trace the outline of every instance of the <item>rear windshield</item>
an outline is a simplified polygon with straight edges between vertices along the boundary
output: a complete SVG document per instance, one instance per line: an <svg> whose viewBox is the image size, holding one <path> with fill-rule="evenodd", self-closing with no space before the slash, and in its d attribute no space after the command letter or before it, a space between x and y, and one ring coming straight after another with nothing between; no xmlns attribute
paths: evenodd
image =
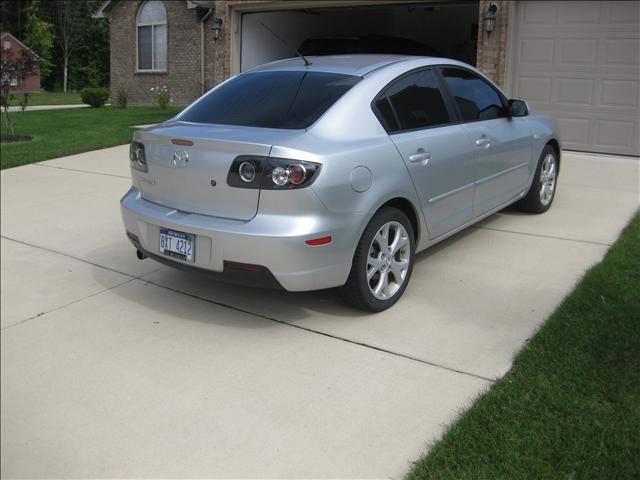
<svg viewBox="0 0 640 480"><path fill-rule="evenodd" d="M345 93L361 79L358 77L334 73L295 71L277 71L249 73L236 77L208 94L178 118L188 122L290 129L303 129L308 127Z"/></svg>

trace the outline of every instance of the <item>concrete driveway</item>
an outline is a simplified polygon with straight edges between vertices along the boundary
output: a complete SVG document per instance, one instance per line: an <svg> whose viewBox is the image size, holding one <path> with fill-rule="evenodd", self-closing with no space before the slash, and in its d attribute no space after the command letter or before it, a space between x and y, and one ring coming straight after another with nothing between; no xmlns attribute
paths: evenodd
<svg viewBox="0 0 640 480"><path fill-rule="evenodd" d="M639 164L636 159L565 153L556 203L546 215L535 216L506 211L418 256L412 281L403 299L392 310L367 316L344 306L333 291L297 294L216 284L154 263L137 260L120 223L118 199L130 187L126 145L1 172L2 283L1 288L1 477L401 477L455 416L510 368L512 358L586 270L601 259L639 204Z"/></svg>

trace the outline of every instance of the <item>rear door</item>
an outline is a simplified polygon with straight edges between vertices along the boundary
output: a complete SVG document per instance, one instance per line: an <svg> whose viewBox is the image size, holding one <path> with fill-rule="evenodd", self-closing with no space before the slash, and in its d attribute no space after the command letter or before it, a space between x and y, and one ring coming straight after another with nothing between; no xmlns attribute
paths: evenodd
<svg viewBox="0 0 640 480"><path fill-rule="evenodd" d="M474 204L474 216L480 215L509 201L526 188L531 166L532 144L531 133L527 117L509 117L505 99L496 89L479 76L468 70L455 67L441 67L440 71L456 108L462 118L475 154L476 170Z"/></svg>
<svg viewBox="0 0 640 480"><path fill-rule="evenodd" d="M446 102L434 72L430 67L405 74L385 89L374 101L374 107L405 163L418 193L431 239L440 236L463 224L471 218L475 175L473 154L468 135L463 126L456 124L450 107Z"/></svg>

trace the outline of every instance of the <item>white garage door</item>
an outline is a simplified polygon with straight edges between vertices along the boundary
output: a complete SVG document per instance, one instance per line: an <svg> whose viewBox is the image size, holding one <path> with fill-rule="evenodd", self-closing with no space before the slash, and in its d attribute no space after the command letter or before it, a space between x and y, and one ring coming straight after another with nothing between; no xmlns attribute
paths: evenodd
<svg viewBox="0 0 640 480"><path fill-rule="evenodd" d="M529 1L516 3L516 27L514 35L512 82L514 97L526 99L534 110L551 114L559 120L565 149L634 155L640 155L640 1L567 1L563 2Z"/></svg>

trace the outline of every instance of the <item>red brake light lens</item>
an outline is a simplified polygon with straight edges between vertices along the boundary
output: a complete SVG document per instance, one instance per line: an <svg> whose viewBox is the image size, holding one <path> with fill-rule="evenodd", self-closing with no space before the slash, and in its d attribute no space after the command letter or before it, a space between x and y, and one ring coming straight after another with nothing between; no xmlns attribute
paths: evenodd
<svg viewBox="0 0 640 480"><path fill-rule="evenodd" d="M328 244L332 242L332 237L330 236L327 236L319 238L316 239L308 240L305 242L307 245L314 246L319 246Z"/></svg>
<svg viewBox="0 0 640 480"><path fill-rule="evenodd" d="M289 182L295 185L299 185L303 183L306 178L306 169L303 164L293 164L288 168L289 174Z"/></svg>

